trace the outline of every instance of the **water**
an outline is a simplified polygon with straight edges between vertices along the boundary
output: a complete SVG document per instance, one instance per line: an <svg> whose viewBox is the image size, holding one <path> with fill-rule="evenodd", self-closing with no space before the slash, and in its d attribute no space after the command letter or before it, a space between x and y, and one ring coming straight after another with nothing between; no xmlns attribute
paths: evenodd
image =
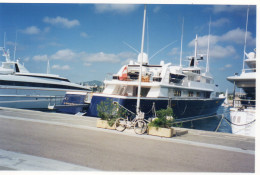
<svg viewBox="0 0 260 175"><path fill-rule="evenodd" d="M200 130L211 131L215 131L217 128L219 123L221 121L221 123L220 127L218 128L217 132L230 133L232 133L231 127L227 122L225 119L221 120L222 117L221 116L215 117L204 119L193 121L191 125L191 122L187 122L183 124L183 127L186 128L190 128ZM224 114L224 117L229 120L230 120L230 115L229 108L227 108L222 106L218 108L217 114Z"/></svg>

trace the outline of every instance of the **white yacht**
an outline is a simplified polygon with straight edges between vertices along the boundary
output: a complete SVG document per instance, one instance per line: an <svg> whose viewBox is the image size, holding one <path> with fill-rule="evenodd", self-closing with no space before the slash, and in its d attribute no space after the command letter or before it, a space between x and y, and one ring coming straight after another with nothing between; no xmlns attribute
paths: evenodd
<svg viewBox="0 0 260 175"><path fill-rule="evenodd" d="M154 110L165 109L169 106L173 109L174 115L178 120L195 118L198 117L214 115L219 107L223 102L225 98L219 98L218 88L209 72L209 68L204 69L198 66L198 62L204 60L201 56L197 54L197 37L196 35L195 44L195 52L194 56L190 57L190 62L188 67L184 67L180 65L173 65L170 63L165 63L161 61L160 65L153 65L149 64L149 59L147 54L143 52L143 38L142 43L141 52L138 56L137 61L130 61L128 65L122 66L118 73L113 75L112 79L104 80L105 88L102 93L94 93L87 114L89 116L98 116L97 106L102 101L110 99L137 115L140 111L145 114L146 118L151 117ZM137 90L139 85L142 90ZM145 19L143 25L145 24Z"/></svg>
<svg viewBox="0 0 260 175"><path fill-rule="evenodd" d="M17 108L36 109L44 110L48 108L48 105L52 105L55 104L60 105L65 95L66 91L89 92L91 91L88 88L71 82L67 79L53 74L49 74L31 73L18 61L20 60L12 61L10 59L10 55L9 50L6 51L4 47L2 47L3 55L5 58L0 68L0 106L5 107Z"/></svg>
<svg viewBox="0 0 260 175"><path fill-rule="evenodd" d="M230 110L230 116L232 132L234 134L250 136L255 137L255 129L256 101L256 49L254 52L246 53L247 30L249 11L249 6L247 9L247 14L246 27L245 38L243 60L243 67L242 72L238 77L238 75L227 77L227 80L234 84L233 102L233 106ZM235 91L235 87L242 88L246 95L241 95L236 98ZM245 65L249 66L246 70Z"/></svg>
<svg viewBox="0 0 260 175"><path fill-rule="evenodd" d="M238 77L238 75L227 77L227 80L233 83L236 87L241 88L244 90L245 94L238 97L235 97L234 101L233 106L230 110L230 119L232 123L232 133L234 134L250 136L255 136L255 121L256 109L255 111L256 97L255 93L256 91L256 52L250 52L249 54L245 53L247 59L244 60L244 63L246 63L248 67L248 69L243 69L241 74Z"/></svg>

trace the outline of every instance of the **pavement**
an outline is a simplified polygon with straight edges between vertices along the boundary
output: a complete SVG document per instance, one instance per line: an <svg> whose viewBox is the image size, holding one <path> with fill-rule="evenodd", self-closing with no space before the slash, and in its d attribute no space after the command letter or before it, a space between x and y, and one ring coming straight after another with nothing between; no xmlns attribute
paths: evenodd
<svg viewBox="0 0 260 175"><path fill-rule="evenodd" d="M0 107L0 170L10 171L19 170L37 170L88 171L115 171L138 172L222 172L251 173L255 172L255 138L251 137L241 136L225 133L202 131L190 129L176 128L177 136L170 138L164 138L147 135L136 135L133 131L127 129L123 132L111 130L96 128L96 122L97 118L64 114L6 108Z"/></svg>

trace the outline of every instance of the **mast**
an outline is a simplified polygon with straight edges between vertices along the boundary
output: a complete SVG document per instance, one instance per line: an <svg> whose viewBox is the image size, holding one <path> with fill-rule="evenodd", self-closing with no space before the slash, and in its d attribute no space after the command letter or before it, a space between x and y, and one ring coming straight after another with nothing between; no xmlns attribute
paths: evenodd
<svg viewBox="0 0 260 175"><path fill-rule="evenodd" d="M50 72L50 67L49 60L48 58L47 65L47 74L51 73Z"/></svg>
<svg viewBox="0 0 260 175"><path fill-rule="evenodd" d="M139 116L140 112L141 112L140 107L140 100L141 86L142 70L143 54L144 37L145 30L145 26L146 10L146 6L145 4L144 9L143 25L142 35L141 48L141 54L140 52L141 56L140 67L139 72L139 76L138 91L137 105L136 110L137 115Z"/></svg>
<svg viewBox="0 0 260 175"><path fill-rule="evenodd" d="M182 51L183 39L183 35L184 21L184 16L183 18L182 29L181 40L181 44L180 57L180 67L182 67Z"/></svg>
<svg viewBox="0 0 260 175"><path fill-rule="evenodd" d="M247 33L248 19L249 11L249 7L248 5L247 12L246 27L245 38L244 47L243 62L243 67L242 71L244 74L245 70L245 59L246 47L246 43L247 39L246 41L247 37Z"/></svg>
<svg viewBox="0 0 260 175"><path fill-rule="evenodd" d="M209 52L210 38L210 30L211 22L211 18L210 16L209 28L208 41L207 55L206 66L206 72L209 72Z"/></svg>
<svg viewBox="0 0 260 175"><path fill-rule="evenodd" d="M198 43L197 35L196 33L195 43L195 47L194 56L194 67L197 67L197 43L198 45L197 41Z"/></svg>
<svg viewBox="0 0 260 175"><path fill-rule="evenodd" d="M15 62L16 51L16 47L17 37L17 30L16 32L16 36L14 49L14 58L13 58Z"/></svg>

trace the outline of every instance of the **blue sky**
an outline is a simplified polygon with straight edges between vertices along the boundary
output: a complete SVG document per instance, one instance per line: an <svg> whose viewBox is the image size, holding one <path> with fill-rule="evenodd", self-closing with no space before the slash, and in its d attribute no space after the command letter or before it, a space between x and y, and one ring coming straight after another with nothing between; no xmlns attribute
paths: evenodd
<svg viewBox="0 0 260 175"><path fill-rule="evenodd" d="M51 68L51 73L66 77L75 82L95 80L103 81L108 73L117 73L123 64L128 63L130 59L135 60L138 54L126 44L128 44L140 51L142 30L143 12L144 5L91 4L34 4L0 3L0 46L4 46L4 34L6 31L6 48L10 49L12 59L17 32L17 44L16 59L20 57L20 60L30 72L45 73L48 59L50 60ZM161 60L179 65L182 21L184 17L183 50L183 65L187 65L187 56L193 55L194 51L194 38L197 33L199 40L199 53L206 53L207 46L208 26L211 17L210 70L221 90L224 91L228 88L230 92L233 90L232 84L227 81L226 77L232 75L236 72L241 73L243 53L247 6L239 5L200 5L148 4L147 9L147 24L144 50L150 56L173 41L174 43L155 56L150 60L150 64L159 64ZM256 6L250 6L247 41L247 52L253 51L256 46ZM1 56L1 62L5 58ZM199 63L204 66L203 62Z"/></svg>

